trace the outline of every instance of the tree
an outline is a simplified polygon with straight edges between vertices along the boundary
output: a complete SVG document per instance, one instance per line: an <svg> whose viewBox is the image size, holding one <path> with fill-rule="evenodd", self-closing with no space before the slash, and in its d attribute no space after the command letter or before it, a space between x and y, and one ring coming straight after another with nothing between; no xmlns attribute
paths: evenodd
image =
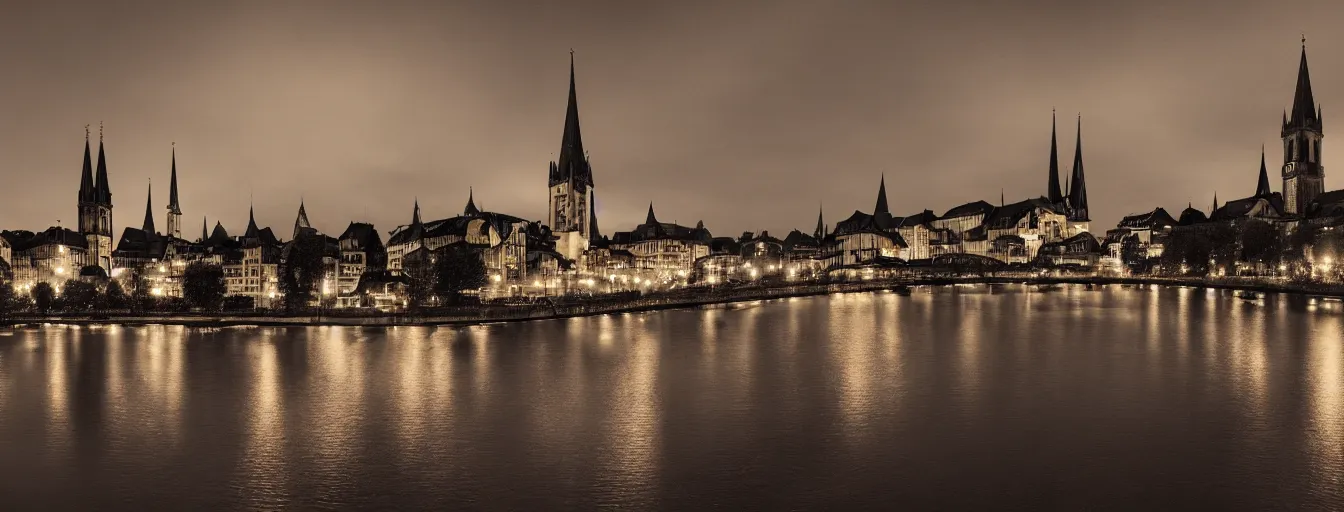
<svg viewBox="0 0 1344 512"><path fill-rule="evenodd" d="M443 298L446 303L457 304L465 291L478 289L486 285L487 279L485 265L480 255L468 247L459 245L445 247L440 250L435 263L436 282L434 290L437 295Z"/></svg>
<svg viewBox="0 0 1344 512"><path fill-rule="evenodd" d="M430 256L427 250L422 248L413 251L403 258L403 267L402 272L406 282L406 290L408 303L412 307L422 307L428 305L429 299L433 297L437 282L436 267L430 260Z"/></svg>
<svg viewBox="0 0 1344 512"><path fill-rule="evenodd" d="M1250 220L1244 227L1241 234L1241 259L1247 262L1263 266L1271 266L1276 265L1282 254L1284 246L1283 241L1275 227L1266 222L1257 220Z"/></svg>
<svg viewBox="0 0 1344 512"><path fill-rule="evenodd" d="M97 302L99 293L96 286L88 282L76 280L69 280L65 285L61 293L61 299L64 309L70 312L82 312L87 311L93 308Z"/></svg>
<svg viewBox="0 0 1344 512"><path fill-rule="evenodd" d="M22 308L22 301L17 295L11 283L5 282L0 282L0 320L7 319Z"/></svg>
<svg viewBox="0 0 1344 512"><path fill-rule="evenodd" d="M130 276L130 281L133 285L130 303L132 311L140 312L147 311L155 309L155 302L150 292L150 284L141 267L134 266L129 268Z"/></svg>
<svg viewBox="0 0 1344 512"><path fill-rule="evenodd" d="M202 262L193 262L186 267L183 276L183 297L190 306L211 311L219 310L227 289L223 270L221 266Z"/></svg>
<svg viewBox="0 0 1344 512"><path fill-rule="evenodd" d="M325 239L320 235L304 233L295 238L286 248L286 252L279 265L279 286L285 297L285 310L292 312L308 305L313 297L313 290L324 272L323 261L326 245Z"/></svg>
<svg viewBox="0 0 1344 512"><path fill-rule="evenodd" d="M104 303L108 309L123 309L127 307L129 303L129 299L119 281L114 279L109 281L104 294Z"/></svg>
<svg viewBox="0 0 1344 512"><path fill-rule="evenodd" d="M31 289L31 295L35 303L35 307L40 314L45 315L50 311L55 300L56 296L54 288L48 282L39 282Z"/></svg>

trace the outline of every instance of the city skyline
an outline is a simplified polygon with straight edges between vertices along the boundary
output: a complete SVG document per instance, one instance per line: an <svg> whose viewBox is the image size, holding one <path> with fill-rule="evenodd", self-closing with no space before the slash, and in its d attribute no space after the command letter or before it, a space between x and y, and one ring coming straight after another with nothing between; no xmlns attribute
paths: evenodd
<svg viewBox="0 0 1344 512"><path fill-rule="evenodd" d="M424 43L423 37L472 37L424 22L407 33L370 25L343 44L334 35L353 25L354 7L336 5L322 16L307 20L291 7L246 10L228 20L260 36L252 45L227 46L207 59L224 69L196 70L165 86L152 77L172 73L180 57L152 63L142 47L153 37L113 32L108 47L131 50L99 61L99 70L121 75L116 84L53 87L81 96L22 102L0 146L7 181L32 194L7 200L5 229L35 229L76 223L71 191L79 176L79 129L105 120L109 172L117 206L113 233L140 223L148 179L168 183L172 142L177 142L185 237L195 238L194 224L203 216L234 231L246 225L250 195L260 224L284 228L304 201L315 228L338 233L351 219L373 222L383 234L408 221L414 198L429 218L460 212L471 188L480 207L541 221L547 214L540 184L547 160L554 160L563 116L568 49L575 47L587 148L602 190L597 209L604 231L625 230L641 222L650 201L662 219L690 225L701 219L718 235L811 228L818 202L835 221L870 207L880 174L886 174L892 213L902 215L1006 195L1009 202L1045 194L1050 108L1059 108L1061 148L1074 136L1067 120L1081 110L1094 224L1108 227L1124 214L1191 203L1206 210L1215 192L1226 199L1251 195L1262 143L1271 162L1282 155L1272 121L1291 105L1299 33L1273 16L1256 17L1254 30L1228 30L1187 46L1165 48L1167 58L1198 53L1209 59L1183 69L1201 78L1220 77L1222 91L1200 90L1189 76L1139 71L1171 64L1142 44L1110 70L1139 76L1130 86L1182 84L1181 95L1105 95L1125 80L1098 86L1108 68L1060 73L1057 83L1022 92L1032 73L989 58L1054 67L1078 51L1110 52L1095 35L1072 47L1032 57L978 54L981 60L958 58L988 49L983 38L971 48L935 49L875 69L800 51L794 60L740 42L711 54L739 58L721 62L692 55L651 64L619 51L619 35L661 48L685 36L637 36L624 29L481 51ZM1319 101L1328 117L1335 89L1330 32L1305 28ZM47 86L70 69L31 73L44 63L32 55L26 63L12 46L0 54L17 63L19 95ZM315 38L263 63L258 59L289 21ZM55 46L56 60L73 66L84 60L73 45L45 45L61 31L36 38L29 25L4 32L35 46ZM420 64L446 68L447 89L509 82L502 90L447 91L415 81ZM870 26L826 42L841 54L860 41L891 43L911 36L886 36ZM256 81L228 78L223 91L191 87L226 69L264 71ZM1041 22L1048 27L1101 17L1103 8L1091 7ZM374 20L392 23L418 13L440 21L436 8L382 11ZM763 64L759 74L706 75L706 64L738 69L746 62ZM57 20L46 5L19 12L19 21ZM777 37L790 23L765 16L757 29ZM399 105L353 105L370 99L387 101L394 86L406 89ZM876 95L870 88L908 80L922 86ZM1134 34L1166 32L1160 24L1133 27ZM927 87L957 75L940 97ZM166 195L161 189L155 220L164 222ZM514 13L523 24L550 13L540 12ZM807 5L772 9L772 15L797 14ZM1211 19L1254 14L1241 6ZM664 74L697 76L662 85ZM1244 59L1230 58L1235 48L1253 49ZM206 51L189 45L169 57ZM1013 90L1016 104L993 103ZM955 43L956 27L935 46ZM119 64L141 63L140 77ZM931 96L925 105L906 104L919 95ZM621 9L606 9L609 16L636 16ZM894 69L910 63L915 79ZM1011 45L1035 48L1037 42L1010 40ZM191 14L169 8L164 19ZM1172 6L1172 20L1191 13ZM811 27L819 34L836 34L832 27ZM1323 151L1329 161L1333 145L1327 136ZM813 83L819 69L832 79ZM1120 31L1123 20L1101 27ZM482 35L481 44L505 44ZM836 92L852 92L842 105Z"/></svg>

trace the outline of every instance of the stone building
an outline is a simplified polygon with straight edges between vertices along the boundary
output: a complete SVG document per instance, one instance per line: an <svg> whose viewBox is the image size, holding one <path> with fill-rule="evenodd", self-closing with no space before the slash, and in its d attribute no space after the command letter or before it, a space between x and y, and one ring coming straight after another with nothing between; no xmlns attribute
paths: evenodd
<svg viewBox="0 0 1344 512"><path fill-rule="evenodd" d="M1315 200L1324 190L1324 170L1321 151L1323 128L1320 106L1316 104L1312 91L1305 49L1305 38L1302 47L1292 110L1284 113L1281 131L1284 148L1284 163L1282 168L1284 212L1290 215L1298 215L1306 211L1306 206Z"/></svg>
<svg viewBox="0 0 1344 512"><path fill-rule="evenodd" d="M549 167L548 188L549 205L546 224L556 238L556 250L566 258L573 261L579 261L583 252L589 248L589 243L596 238L596 222L593 172L583 145L579 121L573 55L571 51L571 63L568 100L560 153L557 161L551 162Z"/></svg>
<svg viewBox="0 0 1344 512"><path fill-rule="evenodd" d="M643 279L656 279L660 282L672 280L684 280L694 269L694 262L698 259L709 255L712 236L709 230L705 229L702 222L693 228L673 223L664 223L657 220L652 203L650 203L645 222L629 232L615 232L610 241L610 249L628 251L633 257L633 271L641 275Z"/></svg>

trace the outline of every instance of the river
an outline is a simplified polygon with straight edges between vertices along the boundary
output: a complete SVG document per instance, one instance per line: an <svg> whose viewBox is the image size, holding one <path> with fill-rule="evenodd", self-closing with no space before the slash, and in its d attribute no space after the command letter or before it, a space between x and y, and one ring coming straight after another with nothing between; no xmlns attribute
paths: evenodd
<svg viewBox="0 0 1344 512"><path fill-rule="evenodd" d="M186 328L177 326L45 326L0 330L0 508L7 510L265 510L279 509L586 510L607 506L633 510L1005 510L1344 510L1344 305L1288 294L1248 300L1227 291L1141 286L1039 288L1007 285L918 288L911 294L857 293L677 310L463 327Z"/></svg>

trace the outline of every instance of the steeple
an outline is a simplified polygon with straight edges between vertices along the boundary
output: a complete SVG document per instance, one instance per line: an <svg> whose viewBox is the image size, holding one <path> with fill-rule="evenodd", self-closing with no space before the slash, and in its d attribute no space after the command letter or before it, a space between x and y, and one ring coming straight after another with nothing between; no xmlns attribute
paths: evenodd
<svg viewBox="0 0 1344 512"><path fill-rule="evenodd" d="M148 187L146 209L142 229L147 234L153 234L156 232L154 224L152 206L152 180Z"/></svg>
<svg viewBox="0 0 1344 512"><path fill-rule="evenodd" d="M1070 220L1079 221L1089 221L1089 215L1081 143L1081 114L1078 118L1078 129L1071 182L1071 189L1069 193L1069 204L1071 208Z"/></svg>
<svg viewBox="0 0 1344 512"><path fill-rule="evenodd" d="M110 205L112 202L112 194L110 190L103 140L102 127L100 123L100 140L96 171L97 175L96 180L96 202L105 205Z"/></svg>
<svg viewBox="0 0 1344 512"><path fill-rule="evenodd" d="M474 202L474 192L470 186L469 188L469 199L464 211L464 215L472 216L473 215L477 215L481 213L477 207Z"/></svg>
<svg viewBox="0 0 1344 512"><path fill-rule="evenodd" d="M180 239L182 236L182 214L178 200L177 174L176 170L175 145L173 142L170 184L170 199L167 208L168 212L167 219L167 228L165 233L169 238Z"/></svg>
<svg viewBox="0 0 1344 512"><path fill-rule="evenodd" d="M825 226L823 217L824 209L820 204L819 206L819 210L816 228L815 227L814 233L814 237L818 240L822 239L826 234Z"/></svg>
<svg viewBox="0 0 1344 512"><path fill-rule="evenodd" d="M296 219L293 232L293 238L296 239L301 235L309 232L314 231L307 216L304 202L301 198L301 202Z"/></svg>
<svg viewBox="0 0 1344 512"><path fill-rule="evenodd" d="M209 238L209 235L207 227L208 226L208 222L205 216L203 216L203 220L201 236L200 241L203 242Z"/></svg>
<svg viewBox="0 0 1344 512"><path fill-rule="evenodd" d="M1292 109L1284 128L1319 128L1317 108L1311 86L1308 65L1305 50L1305 37L1303 36L1299 67Z"/></svg>
<svg viewBox="0 0 1344 512"><path fill-rule="evenodd" d="M593 186L593 178L582 140L577 101L574 55L572 49L570 53L571 59L568 99L560 154L555 167L551 171L550 186L554 186L560 183L573 179L580 185Z"/></svg>
<svg viewBox="0 0 1344 512"><path fill-rule="evenodd" d="M178 196L177 174L176 170L175 147L174 142L172 152L172 157L170 183L170 194L169 203L167 207L170 214L181 214Z"/></svg>
<svg viewBox="0 0 1344 512"><path fill-rule="evenodd" d="M420 226L422 223L421 219L420 208L418 205L418 198L416 198L414 204L413 217L412 222L412 226Z"/></svg>
<svg viewBox="0 0 1344 512"><path fill-rule="evenodd" d="M1055 113L1052 108L1052 128L1049 160L1048 165L1049 171L1047 197L1048 201L1052 204L1058 205L1064 202L1064 198L1063 193L1060 188L1059 169L1057 143Z"/></svg>
<svg viewBox="0 0 1344 512"><path fill-rule="evenodd" d="M1213 202L1211 211L1210 216L1212 219L1213 214L1219 210L1219 205L1216 190L1213 197Z"/></svg>
<svg viewBox="0 0 1344 512"><path fill-rule="evenodd" d="M646 218L645 224L651 226L655 226L659 224L655 216L654 211L653 204L654 203L650 202Z"/></svg>
<svg viewBox="0 0 1344 512"><path fill-rule="evenodd" d="M887 194L885 188L885 175L883 173L880 179L880 184L876 203L873 214L875 216L885 213L889 215L889 211L887 199Z"/></svg>
<svg viewBox="0 0 1344 512"><path fill-rule="evenodd" d="M1262 144L1262 155L1255 197L1269 197L1272 193L1270 187L1265 158L1264 146Z"/></svg>
<svg viewBox="0 0 1344 512"><path fill-rule="evenodd" d="M251 204L249 207L249 223L244 235L245 238L258 238L260 235L260 230L256 224L254 214L254 209Z"/></svg>
<svg viewBox="0 0 1344 512"><path fill-rule="evenodd" d="M78 199L80 203L96 203L98 196L94 181L89 140L89 130L86 124L86 136L81 177L81 183L79 191Z"/></svg>
<svg viewBox="0 0 1344 512"><path fill-rule="evenodd" d="M589 240L597 240L601 237L598 225L598 219L596 213L596 209L595 192L591 192L589 196L590 203L589 208L590 219L589 220L589 228L590 232L589 236Z"/></svg>

